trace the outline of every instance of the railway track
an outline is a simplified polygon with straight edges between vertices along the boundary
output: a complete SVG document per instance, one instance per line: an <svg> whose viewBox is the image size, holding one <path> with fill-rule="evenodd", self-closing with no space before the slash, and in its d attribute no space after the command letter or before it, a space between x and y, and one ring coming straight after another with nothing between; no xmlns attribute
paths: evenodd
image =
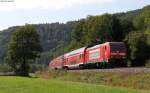
<svg viewBox="0 0 150 93"><path fill-rule="evenodd" d="M125 68L120 68L106 69L90 69L76 70L69 70L69 72L90 72L88 71L92 72L90 71L97 72L118 72L131 73L139 73L143 72L144 73L148 73L146 72L150 73L150 68L142 67L129 67Z"/></svg>

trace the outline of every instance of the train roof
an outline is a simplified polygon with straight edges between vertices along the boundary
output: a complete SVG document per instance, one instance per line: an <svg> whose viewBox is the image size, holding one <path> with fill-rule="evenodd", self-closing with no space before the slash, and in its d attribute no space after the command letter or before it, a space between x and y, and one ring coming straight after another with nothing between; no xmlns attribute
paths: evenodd
<svg viewBox="0 0 150 93"><path fill-rule="evenodd" d="M68 53L67 53L63 56L70 56L75 54L80 53L85 51L86 47L82 47L82 48L77 49Z"/></svg>
<svg viewBox="0 0 150 93"><path fill-rule="evenodd" d="M124 42L104 42L106 43L102 43L105 44L109 43L114 44L124 44Z"/></svg>
<svg viewBox="0 0 150 93"><path fill-rule="evenodd" d="M58 60L63 58L63 56L59 56L57 57L50 61L53 61Z"/></svg>
<svg viewBox="0 0 150 93"><path fill-rule="evenodd" d="M110 44L125 44L122 42L106 42L102 44L94 45L93 47L89 47L89 49L94 49L100 47L101 45Z"/></svg>
<svg viewBox="0 0 150 93"><path fill-rule="evenodd" d="M88 48L90 49L94 49L97 48L101 46L101 44L97 44L99 45L96 45L92 47Z"/></svg>

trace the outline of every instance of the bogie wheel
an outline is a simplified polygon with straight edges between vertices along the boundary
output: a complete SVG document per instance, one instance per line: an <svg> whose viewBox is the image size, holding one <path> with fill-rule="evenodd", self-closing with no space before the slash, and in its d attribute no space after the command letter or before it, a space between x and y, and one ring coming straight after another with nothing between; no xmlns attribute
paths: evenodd
<svg viewBox="0 0 150 93"><path fill-rule="evenodd" d="M69 68L66 66L63 67L64 70L68 70Z"/></svg>
<svg viewBox="0 0 150 93"><path fill-rule="evenodd" d="M84 69L85 68L84 65L79 65L79 69Z"/></svg>

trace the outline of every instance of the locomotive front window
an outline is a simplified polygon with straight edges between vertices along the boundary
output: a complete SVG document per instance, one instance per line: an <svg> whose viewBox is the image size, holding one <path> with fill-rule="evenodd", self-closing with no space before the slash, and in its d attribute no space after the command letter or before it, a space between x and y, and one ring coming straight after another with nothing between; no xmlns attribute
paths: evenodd
<svg viewBox="0 0 150 93"><path fill-rule="evenodd" d="M111 42L110 47L111 52L121 51L119 52L124 51L126 50L124 49L126 49L124 44L122 43L112 43Z"/></svg>

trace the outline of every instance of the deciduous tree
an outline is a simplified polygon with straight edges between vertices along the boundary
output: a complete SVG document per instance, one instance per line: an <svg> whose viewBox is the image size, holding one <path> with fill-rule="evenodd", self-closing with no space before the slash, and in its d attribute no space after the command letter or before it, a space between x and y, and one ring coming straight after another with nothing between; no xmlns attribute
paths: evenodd
<svg viewBox="0 0 150 93"><path fill-rule="evenodd" d="M28 76L30 64L30 62L33 62L36 58L40 56L40 53L42 49L40 44L39 37L39 36L36 31L33 27L32 25L26 25L22 27L21 27L14 32L13 32L10 42L8 46L7 54L5 60L12 68L16 74L18 74L24 76Z"/></svg>

